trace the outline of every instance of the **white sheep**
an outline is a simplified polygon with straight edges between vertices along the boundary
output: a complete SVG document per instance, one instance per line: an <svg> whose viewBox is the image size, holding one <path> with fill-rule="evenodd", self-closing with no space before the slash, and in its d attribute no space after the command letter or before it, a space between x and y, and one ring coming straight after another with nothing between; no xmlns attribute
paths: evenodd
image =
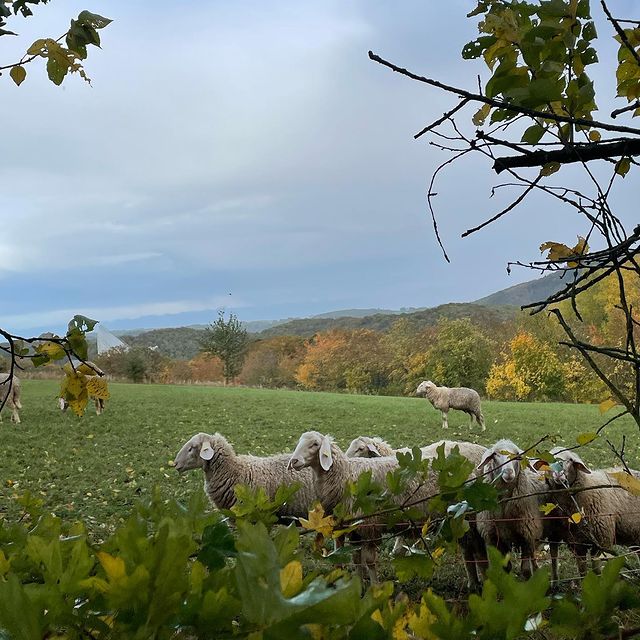
<svg viewBox="0 0 640 640"><path fill-rule="evenodd" d="M397 457L391 456L369 458L363 457L347 457L330 436L314 431L303 433L290 460L290 467L297 470L312 469L316 479L318 497L326 512L331 512L344 497L347 483L356 481L362 473L371 472L371 480L385 487L388 473L400 466ZM368 519L365 531L358 534L362 542L362 558L365 562L369 577L372 582L376 581L375 564L377 548L376 541L380 538L380 533L375 526L376 519ZM439 491L436 475L429 471L423 483L419 484L417 480L410 482L403 493L393 498L396 503L401 504L408 499L414 501L436 495ZM468 575L469 589L476 590L479 586L479 580L474 562L464 562ZM466 559L476 551L471 549L472 540L467 536L461 542ZM428 514L427 501L419 506L424 512Z"/></svg>
<svg viewBox="0 0 640 640"><path fill-rule="evenodd" d="M591 552L594 569L599 570L599 564L595 554L600 551L611 551L614 545L633 546L640 544L640 498L625 490L612 473L621 473L623 469L590 470L577 453L557 447L550 451L561 465L552 465L547 474L547 484L554 489L567 489L567 491L550 495L549 501L557 504L559 513L567 517L559 520L555 533L555 553L552 545L552 576L556 584L558 579L557 564L557 546L560 541L565 541L575 556L580 575L585 576L587 569L587 552ZM575 524L569 517L578 511L583 517Z"/></svg>
<svg viewBox="0 0 640 640"><path fill-rule="evenodd" d="M204 489L211 502L219 509L230 509L236 501L234 487L239 484L244 484L253 489L263 488L269 498L273 499L279 486L299 483L300 487L290 500L276 513L281 517L296 517L307 516L310 507L317 497L313 475L309 469L299 474L288 469L290 454L280 454L264 457L237 454L227 440L219 433L212 434L198 433L186 442L175 457L174 466L179 473L202 467L205 477Z"/></svg>
<svg viewBox="0 0 640 640"><path fill-rule="evenodd" d="M423 381L418 386L415 393L418 396L425 396L431 403L433 407L441 411L442 415L442 429L448 428L448 411L451 409L461 410L469 415L471 420L470 425L472 425L474 418L480 425L484 432L486 428L484 418L481 409L480 395L474 390L464 387L438 387L431 381Z"/></svg>
<svg viewBox="0 0 640 640"><path fill-rule="evenodd" d="M369 458L391 456L397 453L406 453L412 450L408 447L394 449L385 441L378 437L359 436L351 442L346 452L347 457L367 457ZM457 445L459 453L476 465L480 463L482 456L486 450L486 447L473 443L462 441L441 440L426 446L421 447L422 459L432 459L436 458L438 454L437 449L444 444L445 448L444 452L447 457Z"/></svg>
<svg viewBox="0 0 640 640"><path fill-rule="evenodd" d="M506 554L514 547L521 551L521 571L527 579L537 568L535 553L536 549L543 536L543 526L542 515L539 508L543 501L541 494L545 489L544 476L539 475L530 462L524 469L521 463L523 451L511 441L503 439L497 442L485 452L476 470L483 472L485 481L493 483L508 496L508 500L499 505L496 511L482 511L477 516L478 529L486 543L496 547L501 553Z"/></svg>
<svg viewBox="0 0 640 640"><path fill-rule="evenodd" d="M4 373L0 375L0 404L4 403L11 411L11 421L17 424L21 422L18 410L22 409L21 398L21 383L19 379L16 375L12 375L8 373ZM0 423L2 420L2 415L0 411Z"/></svg>

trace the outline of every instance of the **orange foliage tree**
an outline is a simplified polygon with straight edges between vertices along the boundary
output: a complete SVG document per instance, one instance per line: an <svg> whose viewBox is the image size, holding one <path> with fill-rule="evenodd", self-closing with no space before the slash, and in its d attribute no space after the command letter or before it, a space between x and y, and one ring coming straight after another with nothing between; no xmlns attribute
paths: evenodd
<svg viewBox="0 0 640 640"><path fill-rule="evenodd" d="M296 336L280 336L256 341L251 344L242 369L238 379L241 384L274 387L296 387L296 372L305 356L306 348L304 338Z"/></svg>

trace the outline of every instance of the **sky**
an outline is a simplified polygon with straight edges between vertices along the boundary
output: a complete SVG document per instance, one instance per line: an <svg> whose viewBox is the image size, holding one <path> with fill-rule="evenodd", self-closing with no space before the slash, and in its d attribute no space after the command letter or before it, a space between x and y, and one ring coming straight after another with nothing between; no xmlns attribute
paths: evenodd
<svg viewBox="0 0 640 640"><path fill-rule="evenodd" d="M35 38L64 34L70 19L86 8L114 20L101 34L102 50L92 48L85 66L91 85L72 75L59 88L50 83L39 60L27 66L28 78L17 88L5 73L0 79L4 118L0 160L0 327L22 335L61 330L76 312L99 320L110 329L179 326L212 321L221 307L246 321L311 315L337 309L422 307L473 300L534 277L529 270L506 271L508 261L539 259L539 244L550 239L572 244L585 227L574 214L540 198L531 198L503 220L463 240L460 233L501 209L518 192L490 194L498 180L486 163L470 158L444 172L436 188L438 223L451 263L445 261L435 239L425 197L430 176L446 155L412 135L458 102L455 98L395 74L368 59L367 50L420 73L473 91L487 72L479 63L461 60L461 47L477 35L476 20L464 17L476 3L467 0L382 2L378 0L168 2L164 0L69 0L35 8L35 17L10 22L19 37L2 36L1 65L17 60ZM614 80L604 69L594 71L601 119L616 106ZM637 218L632 175L615 194L621 217L629 223ZM615 47L601 21L601 66L614 61ZM626 17L640 17L640 9L629 0L621 0L615 8Z"/></svg>

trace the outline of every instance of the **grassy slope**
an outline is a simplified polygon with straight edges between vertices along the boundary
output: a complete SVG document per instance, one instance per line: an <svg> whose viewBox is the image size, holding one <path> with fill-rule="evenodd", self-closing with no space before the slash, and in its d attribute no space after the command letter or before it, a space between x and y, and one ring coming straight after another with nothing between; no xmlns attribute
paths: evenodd
<svg viewBox="0 0 640 640"><path fill-rule="evenodd" d="M355 435L370 434L386 437L393 445L424 444L441 438L440 415L423 399L361 396L252 389L111 384L112 397L103 416L98 417L90 410L82 420L60 412L56 406L56 381L24 381L22 424L15 427L6 416L1 426L0 511L14 515L18 511L12 496L27 489L45 499L47 507L62 517L87 519L98 536L128 512L131 501L158 484L166 496L182 497L201 488L202 474L194 471L180 478L168 464L182 444L194 433L219 431L226 435L240 453L249 452L260 455L293 449L301 432L314 429L332 433L344 448ZM476 425L470 431L466 415L452 411L447 437L490 443L501 437L510 437L524 447L546 433L561 433L563 443L572 444L579 433L594 430L602 422L597 407L561 404L484 403L488 431L481 435ZM628 420L608 427L608 436L619 442L621 433L627 433L629 461L638 468L638 434ZM595 442L584 453L585 460L603 467L615 463L603 440Z"/></svg>

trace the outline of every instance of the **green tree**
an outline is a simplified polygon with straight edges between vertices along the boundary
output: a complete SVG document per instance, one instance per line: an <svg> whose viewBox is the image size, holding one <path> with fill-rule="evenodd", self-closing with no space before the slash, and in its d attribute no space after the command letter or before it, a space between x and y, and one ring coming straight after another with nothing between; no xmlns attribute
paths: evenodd
<svg viewBox="0 0 640 640"><path fill-rule="evenodd" d="M431 379L439 385L472 387L480 392L484 391L486 381L493 358L494 347L492 341L476 326L468 318L452 320L442 319L438 322L437 331L425 358L426 362L424 377ZM414 384L420 381L414 379Z"/></svg>
<svg viewBox="0 0 640 640"><path fill-rule="evenodd" d="M224 311L220 309L217 320L207 327L201 340L201 351L220 358L223 364L223 373L226 384L233 382L242 369L249 343L248 333L236 316L232 313L228 314L230 319L226 320Z"/></svg>

